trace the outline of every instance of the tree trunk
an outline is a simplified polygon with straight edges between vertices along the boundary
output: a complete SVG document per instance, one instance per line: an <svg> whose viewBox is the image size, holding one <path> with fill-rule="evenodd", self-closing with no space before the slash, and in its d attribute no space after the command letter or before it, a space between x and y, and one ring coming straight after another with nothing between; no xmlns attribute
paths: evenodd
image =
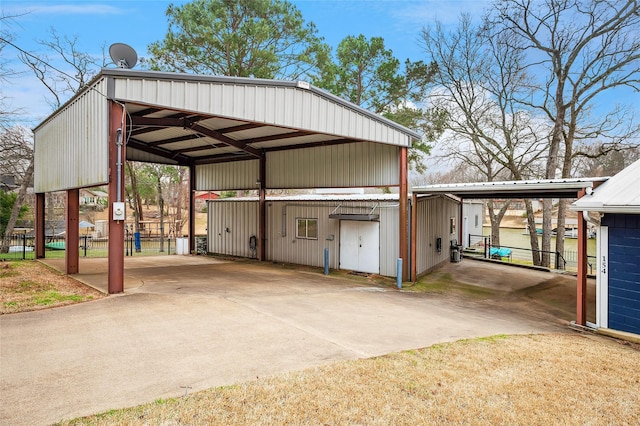
<svg viewBox="0 0 640 426"><path fill-rule="evenodd" d="M33 156L23 177L15 203L12 207L11 213L5 229L5 232L0 249L0 253L7 253L11 242L11 236L13 233L20 211L26 195L27 188L33 175L34 167Z"/></svg>
<svg viewBox="0 0 640 426"><path fill-rule="evenodd" d="M178 171L178 185L176 199L175 229L176 237L182 237L182 229L183 225L182 216L184 188L183 187L184 178L186 169L181 167Z"/></svg>
<svg viewBox="0 0 640 426"><path fill-rule="evenodd" d="M542 230L543 228L542 240L541 266L550 267L550 262L551 236L552 214L552 199L543 199L543 219Z"/></svg>
<svg viewBox="0 0 640 426"><path fill-rule="evenodd" d="M495 209L494 208L493 201L489 200L487 203L488 216L489 216L491 228L490 234L491 240L490 239L491 246L499 246L500 242L499 233L499 222L496 217L494 213Z"/></svg>
<svg viewBox="0 0 640 426"><path fill-rule="evenodd" d="M568 201L563 198L559 200L557 216L556 239L555 251L556 253L557 264L555 265L556 269L564 269L564 263L562 259L564 259L565 234L566 224L566 212Z"/></svg>
<svg viewBox="0 0 640 426"><path fill-rule="evenodd" d="M164 253L164 200L162 192L161 183L160 179L158 177L158 183L157 187L158 191L158 203L160 215L160 246L159 251Z"/></svg>
<svg viewBox="0 0 640 426"><path fill-rule="evenodd" d="M546 167L546 179L555 179L559 161L559 148L564 139L564 129L566 110L563 99L564 83L563 72L560 66L561 60L559 57L554 57L554 73L557 79L557 85L554 100L555 112L556 112L549 151L549 156ZM542 260L542 266L550 267L551 236L552 220L552 199L545 199L543 203L543 213Z"/></svg>
<svg viewBox="0 0 640 426"><path fill-rule="evenodd" d="M509 206L510 202L506 201L502 207L496 212L492 199L487 203L488 213L491 224L491 246L500 246L500 224Z"/></svg>
<svg viewBox="0 0 640 426"><path fill-rule="evenodd" d="M131 184L131 189L133 201L134 214L135 226L135 232L140 232L140 221L144 220L143 213L141 198L138 191L137 182L136 170L132 166L130 161L126 161L126 165L129 172L129 176Z"/></svg>
<svg viewBox="0 0 640 426"><path fill-rule="evenodd" d="M564 269L564 254L565 240L564 238L566 226L566 212L568 203L568 199L561 199L559 203L557 215L557 224L556 243L555 250L559 265L555 265L557 269ZM562 178L571 178L571 173L573 158L573 142L576 126L574 121L575 115L575 111L571 110L571 121L564 141L565 143L565 151L563 161Z"/></svg>
<svg viewBox="0 0 640 426"><path fill-rule="evenodd" d="M541 265L541 259L539 247L538 236L535 220L535 214L532 205L531 200L527 199L526 198L525 203L527 214L527 219L531 250L532 250L532 261L534 265L539 266Z"/></svg>

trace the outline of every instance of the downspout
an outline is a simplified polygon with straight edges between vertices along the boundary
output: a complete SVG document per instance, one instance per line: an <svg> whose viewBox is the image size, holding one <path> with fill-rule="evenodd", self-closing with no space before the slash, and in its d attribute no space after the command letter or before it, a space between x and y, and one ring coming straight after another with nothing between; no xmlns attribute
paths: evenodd
<svg viewBox="0 0 640 426"><path fill-rule="evenodd" d="M117 161L116 165L117 173L116 202L122 202L122 190L121 186L122 168L122 128L118 128L116 132L117 132L116 146L117 146Z"/></svg>

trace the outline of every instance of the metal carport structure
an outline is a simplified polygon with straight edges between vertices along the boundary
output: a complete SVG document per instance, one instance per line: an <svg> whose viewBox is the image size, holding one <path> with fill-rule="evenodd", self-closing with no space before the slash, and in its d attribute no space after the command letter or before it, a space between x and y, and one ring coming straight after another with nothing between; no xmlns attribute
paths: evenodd
<svg viewBox="0 0 640 426"><path fill-rule="evenodd" d="M68 242L78 238L78 188L108 185L109 199L109 293L123 292L124 250L124 220L113 203L123 203L124 174L123 161L129 160L186 166L190 169L190 247L194 247L195 222L194 195L195 190L236 190L257 189L260 201L260 213L258 259L265 260L265 194L267 189L398 186L400 195L400 258L404 259L404 278L408 277L408 167L407 150L419 134L302 81L290 82L249 78L207 76L122 69L103 69L92 81L69 101L35 128L36 258L44 258L44 193L54 191L67 191L66 224ZM66 274L78 273L79 251L76 244L67 244Z"/></svg>
<svg viewBox="0 0 640 426"><path fill-rule="evenodd" d="M421 194L451 194L461 199L460 208L464 199L480 199L553 198L579 198L609 178L575 178L536 180L510 181L465 183L430 185L413 187L412 190L414 199L412 205L416 206L416 198ZM576 323L586 326L587 276L587 226L581 212L578 212L578 260L577 283ZM412 279L415 279L415 259L412 259ZM459 240L462 240L462 227L459 223ZM412 257L415 256L416 249L412 247Z"/></svg>

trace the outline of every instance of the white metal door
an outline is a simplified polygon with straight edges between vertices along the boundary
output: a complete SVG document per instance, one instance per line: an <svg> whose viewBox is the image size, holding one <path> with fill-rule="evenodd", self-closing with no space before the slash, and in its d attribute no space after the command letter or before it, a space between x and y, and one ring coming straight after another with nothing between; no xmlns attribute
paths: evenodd
<svg viewBox="0 0 640 426"><path fill-rule="evenodd" d="M379 222L349 221L341 221L340 228L340 268L370 273L379 273Z"/></svg>

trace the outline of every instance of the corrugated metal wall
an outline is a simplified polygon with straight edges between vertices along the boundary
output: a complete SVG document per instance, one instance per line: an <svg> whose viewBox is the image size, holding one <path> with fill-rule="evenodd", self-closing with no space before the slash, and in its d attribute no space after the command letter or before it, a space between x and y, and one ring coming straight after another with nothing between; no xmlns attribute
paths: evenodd
<svg viewBox="0 0 640 426"><path fill-rule="evenodd" d="M292 86L261 85L257 80L255 84L229 83L203 78L197 81L177 77L172 80L160 80L149 75L137 78L115 77L115 97L119 99L169 107L175 109L236 118L262 123L268 123L280 126L339 135L348 138L362 139L402 146L409 146L409 137L379 120L312 91ZM162 78L167 78L169 74L163 74Z"/></svg>
<svg viewBox="0 0 640 426"><path fill-rule="evenodd" d="M287 151L268 152L266 161L267 184L268 188L279 189L299 188L391 186L399 184L399 159L398 148L391 145L363 143L326 146ZM250 160L238 162L196 165L196 180L197 190L224 190L257 189L256 181L259 175L259 160Z"/></svg>
<svg viewBox="0 0 640 426"><path fill-rule="evenodd" d="M251 236L258 236L258 201L235 201L219 200L208 202L208 222L207 226L208 242L208 251L212 253L222 254L245 257L256 257L257 253L252 253L250 249L249 240Z"/></svg>
<svg viewBox="0 0 640 426"><path fill-rule="evenodd" d="M247 161L236 161L228 163L220 163L201 165L196 165L196 190L202 191L215 190L229 190L252 189L258 189L257 182L259 178L259 160L249 160Z"/></svg>
<svg viewBox="0 0 640 426"><path fill-rule="evenodd" d="M447 197L441 196L435 196L433 197L419 198L417 206L416 258L416 268L418 275L422 274L429 271L442 262L450 260L450 241L453 239L458 239L459 213L459 203ZM456 229L455 233L450 233L450 218L454 217L456 221ZM439 254L436 249L436 238L442 238L442 249Z"/></svg>
<svg viewBox="0 0 640 426"><path fill-rule="evenodd" d="M330 219L329 214L340 204L343 212L361 213L370 211L373 205L380 205L374 212L380 215L380 274L388 276L395 276L396 260L399 254L398 245L399 218L397 203L373 201L355 201L345 202L335 201L326 202L293 200L289 201L267 201L267 260L320 267L324 266L324 249L329 247L329 266L333 269L339 269L340 220ZM248 248L250 235L257 235L258 223L258 201L218 200L208 202L208 231L209 251L222 254L250 257ZM296 222L298 218L318 219L318 240L296 239ZM230 232L226 232L226 227L230 228ZM246 232L239 229L245 228Z"/></svg>
<svg viewBox="0 0 640 426"><path fill-rule="evenodd" d="M35 159L37 166L34 171L34 190L38 193L101 185L108 182L108 102L106 98L106 78L95 82L94 90L88 90L80 96L76 98L34 131L35 145Z"/></svg>
<svg viewBox="0 0 640 426"><path fill-rule="evenodd" d="M267 183L269 188L306 188L387 186L398 185L399 179L399 155L397 147L389 145L365 143L352 143L354 144L335 145L302 149L287 152L279 151L267 153Z"/></svg>
<svg viewBox="0 0 640 426"><path fill-rule="evenodd" d="M179 163L177 161L168 159L164 157L128 147L126 149L126 154L127 160L144 162L151 163L168 164L172 165L176 165Z"/></svg>

